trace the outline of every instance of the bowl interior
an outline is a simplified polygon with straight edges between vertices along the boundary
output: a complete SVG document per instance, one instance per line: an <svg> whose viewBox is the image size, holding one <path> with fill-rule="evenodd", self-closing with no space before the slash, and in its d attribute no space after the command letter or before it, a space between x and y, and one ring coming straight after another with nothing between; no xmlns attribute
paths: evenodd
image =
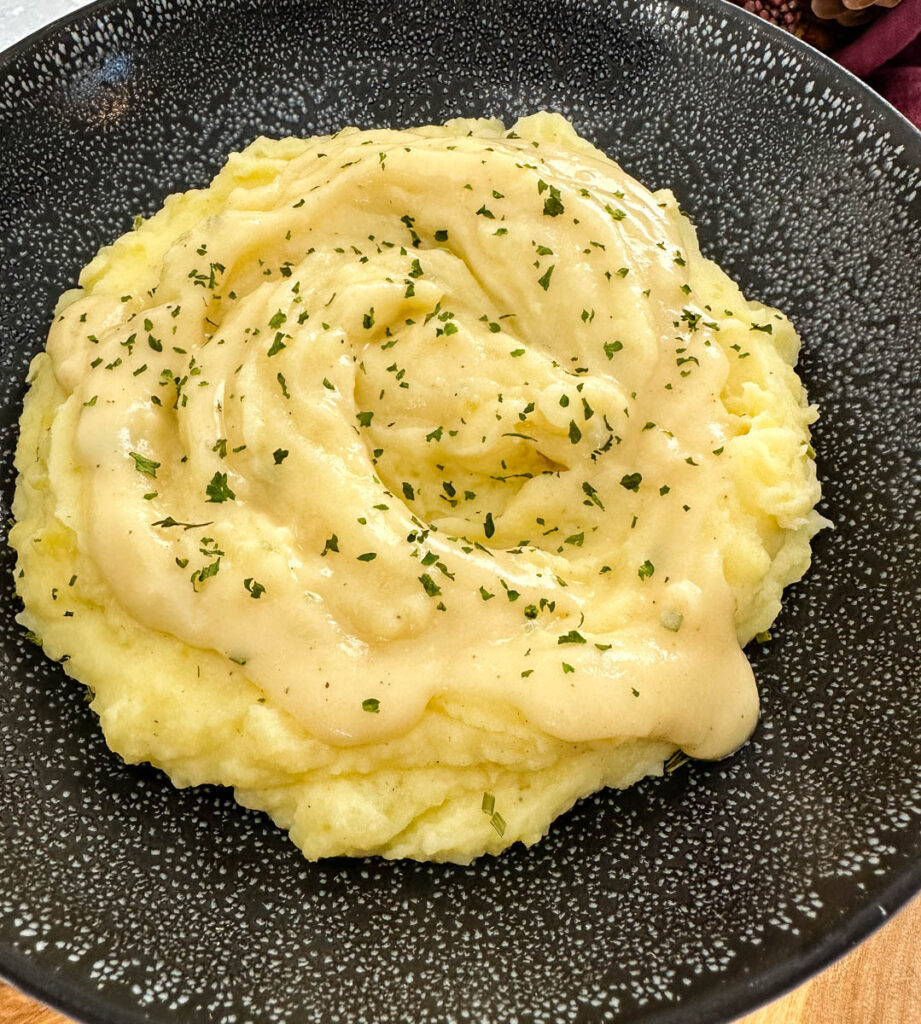
<svg viewBox="0 0 921 1024"><path fill-rule="evenodd" d="M9 613L0 622L0 971L86 1021L276 1022L521 1021L717 1021L739 1014L849 947L921 883L921 703L917 699L921 607L919 359L921 312L921 137L880 101L817 54L717 0L679 5L661 0L534 0L524 13L516 3L325 0L127 0L106 3L8 54L0 64L0 222L6 254L0 273L0 432L5 520L14 484L12 457L27 365L44 340L54 300L96 250L174 191L205 183L229 154L260 134L323 134L348 125L397 127L467 115L516 116L543 108L557 110L649 187L671 186L698 224L704 246L750 294L788 311L804 338L800 372L823 413L813 435L833 530L819 535L811 574L789 592L771 644L750 649L763 700L763 720L751 743L723 764L693 765L624 793L598 793L555 824L545 842L464 868L377 860L306 863L263 816L242 810L219 788L179 792L150 767L128 767L107 750L80 688L26 641ZM0 581L7 609L16 607L10 571Z"/></svg>

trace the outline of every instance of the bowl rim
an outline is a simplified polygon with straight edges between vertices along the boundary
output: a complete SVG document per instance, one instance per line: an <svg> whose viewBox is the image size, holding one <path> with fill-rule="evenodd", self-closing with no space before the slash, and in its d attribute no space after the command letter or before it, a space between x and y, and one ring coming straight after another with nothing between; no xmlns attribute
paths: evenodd
<svg viewBox="0 0 921 1024"><path fill-rule="evenodd" d="M837 924L819 940L786 960L751 977L722 977L723 983L679 1006L650 1008L633 1017L630 1024L727 1024L783 996L838 961L883 926L921 890L921 859L900 870L882 890ZM880 116L894 135L900 162L910 162L921 168L921 131L893 105L845 67L796 36L726 0L676 0L680 8L762 32L781 49L791 49L815 75L856 96L869 112ZM75 1024L114 1024L112 1012L115 1007L102 991L78 984L70 975L49 974L34 958L0 943L0 978L28 996L72 1018ZM49 38L99 15L144 4L147 0L96 0L47 23L0 52L0 75L8 71L11 64ZM118 1024L150 1024L150 1018L144 1010L118 1007Z"/></svg>

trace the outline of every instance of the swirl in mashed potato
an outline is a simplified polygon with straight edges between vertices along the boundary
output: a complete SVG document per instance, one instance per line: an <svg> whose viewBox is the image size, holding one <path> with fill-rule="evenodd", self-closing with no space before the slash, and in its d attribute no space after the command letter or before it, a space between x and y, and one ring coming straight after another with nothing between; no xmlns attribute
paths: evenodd
<svg viewBox="0 0 921 1024"><path fill-rule="evenodd" d="M554 817L590 792L658 773L673 751L719 759L746 741L758 718L757 686L741 647L776 618L783 587L806 571L819 494L807 429L815 414L794 371L799 339L783 314L747 300L719 268L700 254L694 230L669 191L648 192L556 115L537 114L506 130L497 121L471 120L403 131L347 129L330 138L259 140L230 160L208 188L171 197L160 212L100 252L60 302L45 352L35 359L22 422L14 529L24 621L72 676L89 685L108 743L128 760L161 766L179 786L208 782L232 785L241 804L267 810L309 857L364 854L460 861L541 837Z"/></svg>

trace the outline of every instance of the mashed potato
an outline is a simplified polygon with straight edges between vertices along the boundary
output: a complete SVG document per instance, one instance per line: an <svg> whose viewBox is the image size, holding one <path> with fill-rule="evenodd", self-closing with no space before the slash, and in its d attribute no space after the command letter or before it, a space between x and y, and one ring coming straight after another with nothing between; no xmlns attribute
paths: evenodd
<svg viewBox="0 0 921 1024"><path fill-rule="evenodd" d="M13 531L24 623L68 673L89 686L108 743L127 760L161 766L178 786L225 783L245 806L265 809L309 858L369 854L462 862L542 837L552 819L588 793L657 773L677 748L696 758L721 758L747 740L758 718L757 686L741 647L778 615L782 589L807 569L810 539L822 523L807 424L816 416L794 371L799 339L783 314L745 299L728 277L700 254L694 230L668 191L651 194L555 115L537 114L507 130L497 121L471 120L403 131L347 129L330 138L259 140L231 158L208 188L170 197L161 211L100 252L60 301L46 350L34 360L22 419Z"/></svg>

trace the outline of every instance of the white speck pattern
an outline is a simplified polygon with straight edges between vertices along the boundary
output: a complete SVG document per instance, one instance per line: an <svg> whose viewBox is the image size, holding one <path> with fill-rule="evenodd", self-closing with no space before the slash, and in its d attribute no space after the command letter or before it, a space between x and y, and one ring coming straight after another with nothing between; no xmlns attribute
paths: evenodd
<svg viewBox="0 0 921 1024"><path fill-rule="evenodd" d="M400 126L464 115L518 116L542 108L559 110L649 187L672 186L698 223L704 246L749 293L790 313L805 340L800 372L823 413L813 435L833 530L816 539L814 570L788 596L771 645L750 651L763 697L763 720L751 743L722 764L689 766L626 792L596 794L556 823L545 842L464 867L372 860L307 863L265 817L239 808L221 789L174 790L160 772L126 765L108 751L80 688L25 640L13 620L12 556L5 546L0 656L0 972L91 1024L359 1024L516 1022L520 1024L699 1024L733 1018L848 948L921 884L921 427L921 137L883 103L808 48L717 0L535 0L531 3L400 0L109 0L0 59L0 442L5 521L14 484L11 460L28 359L42 347L54 300L97 249L158 208L167 193L206 183L228 155L259 134L321 134L349 124Z"/></svg>

